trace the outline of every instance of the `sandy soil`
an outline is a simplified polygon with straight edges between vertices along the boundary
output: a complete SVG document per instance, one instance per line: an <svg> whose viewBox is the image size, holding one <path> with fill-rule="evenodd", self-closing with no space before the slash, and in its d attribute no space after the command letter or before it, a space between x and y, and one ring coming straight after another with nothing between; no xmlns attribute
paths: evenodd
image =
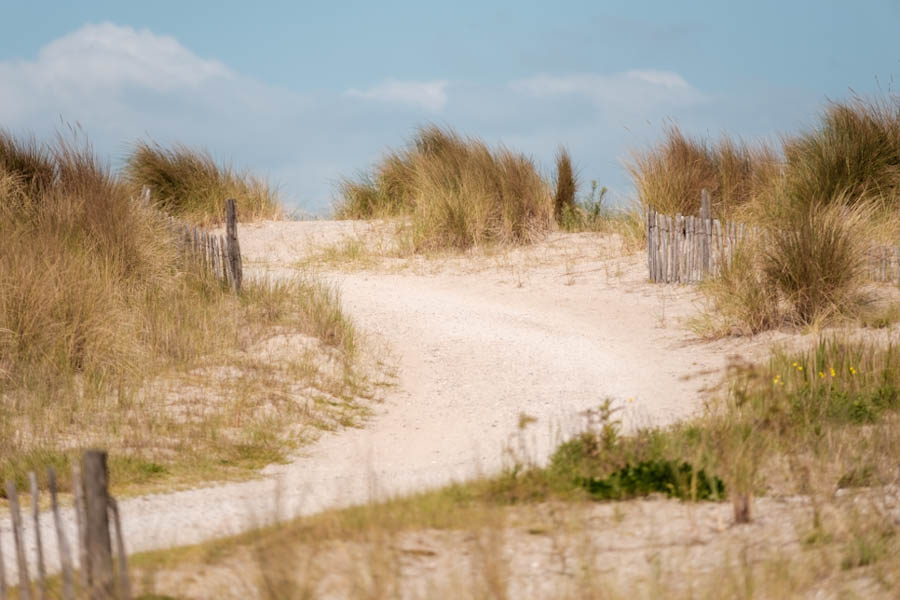
<svg viewBox="0 0 900 600"><path fill-rule="evenodd" d="M698 310L696 291L688 287L647 285L643 254L623 256L617 240L589 234L557 235L531 248L511 251L477 252L465 257L380 258L365 270L348 270L337 260L299 262L345 240L362 240L390 252L389 236L376 226L341 222L278 222L247 226L240 233L248 276L291 277L312 267L341 290L346 308L367 335L367 344L396 376L367 427L328 433L289 464L267 467L263 479L129 499L121 503L129 552L189 544L242 531L271 521L442 484L500 468L509 448L540 462L563 436L584 423L580 414L608 398L619 408L625 425L672 422L696 411L731 359L750 359L765 352L775 337L702 342L688 331L683 321ZM14 564L8 520L0 525L6 565ZM522 436L518 431L521 414L538 419Z"/></svg>

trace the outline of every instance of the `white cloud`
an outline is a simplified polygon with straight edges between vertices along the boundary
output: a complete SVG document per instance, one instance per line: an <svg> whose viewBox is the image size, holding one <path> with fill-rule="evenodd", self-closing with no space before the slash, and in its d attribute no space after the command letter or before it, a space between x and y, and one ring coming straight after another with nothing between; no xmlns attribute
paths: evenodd
<svg viewBox="0 0 900 600"><path fill-rule="evenodd" d="M675 105L682 106L700 103L706 100L705 96L691 85L678 73L659 70L632 70L610 75L589 73L561 75L543 74L512 82L511 87L514 91L539 98L549 98L561 96L575 96L582 97L596 104L629 108L644 108L655 105Z"/></svg>
<svg viewBox="0 0 900 600"><path fill-rule="evenodd" d="M61 91L91 93L101 90L108 91L134 86L162 92L180 88L196 88L214 79L231 79L235 75L220 62L201 58L189 51L172 37L156 35L149 31L103 23L94 25L87 25L44 46L34 61L6 65L7 72L11 67L24 79L36 87Z"/></svg>
<svg viewBox="0 0 900 600"><path fill-rule="evenodd" d="M424 108L434 112L441 111L446 105L448 100L447 89L449 82L445 80L440 80L421 82L388 79L382 83L364 90L350 89L345 92L347 96Z"/></svg>

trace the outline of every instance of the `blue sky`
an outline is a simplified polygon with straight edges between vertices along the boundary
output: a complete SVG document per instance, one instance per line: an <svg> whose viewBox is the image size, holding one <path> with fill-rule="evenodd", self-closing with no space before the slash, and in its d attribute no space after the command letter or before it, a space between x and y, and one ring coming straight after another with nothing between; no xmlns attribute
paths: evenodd
<svg viewBox="0 0 900 600"><path fill-rule="evenodd" d="M86 0L79 2L5 2L0 30L0 126L17 133L51 137L62 121L80 123L100 153L116 166L138 138L206 147L224 161L262 173L279 186L286 205L315 214L328 213L335 180L369 167L385 149L402 144L417 125L433 122L526 152L548 171L558 144L568 145L584 180L596 179L622 201L632 193L623 160L658 137L666 122L675 122L691 134L717 136L723 131L749 140L772 139L811 124L826 100L897 90L893 78L900 76L900 0L709 2L390 2L131 2Z"/></svg>

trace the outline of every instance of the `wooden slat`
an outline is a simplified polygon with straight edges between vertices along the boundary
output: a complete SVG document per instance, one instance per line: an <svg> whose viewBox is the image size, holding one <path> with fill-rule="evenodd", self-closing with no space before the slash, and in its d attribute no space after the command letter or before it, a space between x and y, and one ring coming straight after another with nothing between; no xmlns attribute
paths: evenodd
<svg viewBox="0 0 900 600"><path fill-rule="evenodd" d="M30 579L24 545L24 536L22 519L18 500L16 487L13 481L7 481L6 486L7 498L11 515L15 548L17 561L18 575L18 584L19 598L22 600L31 600L31 593Z"/></svg>
<svg viewBox="0 0 900 600"><path fill-rule="evenodd" d="M62 574L62 592L64 600L74 600L75 596L72 558L69 545L63 527L57 499L56 477L55 472L52 467L47 469L48 481L48 485L51 501L51 507L57 539L57 546L59 551Z"/></svg>
<svg viewBox="0 0 900 600"><path fill-rule="evenodd" d="M87 552L86 531L86 521L84 499L84 492L80 465L78 461L75 461L72 467L73 482L72 480L76 520L76 530L79 559L79 571L81 587L85 592L88 590L89 557Z"/></svg>
<svg viewBox="0 0 900 600"><path fill-rule="evenodd" d="M7 586L5 564L3 552L2 539L2 535L0 535L0 600L7 600Z"/></svg>
<svg viewBox="0 0 900 600"><path fill-rule="evenodd" d="M35 550L36 563L38 574L38 591L40 600L47 600L46 575L40 525L39 494L36 475L32 470L29 475L32 515L35 539L36 543Z"/></svg>

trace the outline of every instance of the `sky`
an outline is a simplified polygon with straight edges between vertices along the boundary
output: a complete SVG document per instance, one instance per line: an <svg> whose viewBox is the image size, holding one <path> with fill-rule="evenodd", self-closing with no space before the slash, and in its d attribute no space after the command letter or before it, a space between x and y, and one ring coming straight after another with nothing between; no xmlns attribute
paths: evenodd
<svg viewBox="0 0 900 600"><path fill-rule="evenodd" d="M592 179L609 188L613 202L626 203L634 194L625 164L631 153L651 145L671 123L692 135L715 138L725 133L750 141L769 140L813 126L826 101L896 92L900 73L900 0L660 1L554 1L359 2L105 1L53 2L4 0L0 28L0 129L48 140L74 123L83 129L99 154L117 169L137 140L206 148L221 162L262 175L279 188L284 205L299 214L327 216L335 196L335 182L368 170L387 150L403 146L418 126L433 123L530 155L547 175L559 145L569 148L586 189Z"/></svg>

